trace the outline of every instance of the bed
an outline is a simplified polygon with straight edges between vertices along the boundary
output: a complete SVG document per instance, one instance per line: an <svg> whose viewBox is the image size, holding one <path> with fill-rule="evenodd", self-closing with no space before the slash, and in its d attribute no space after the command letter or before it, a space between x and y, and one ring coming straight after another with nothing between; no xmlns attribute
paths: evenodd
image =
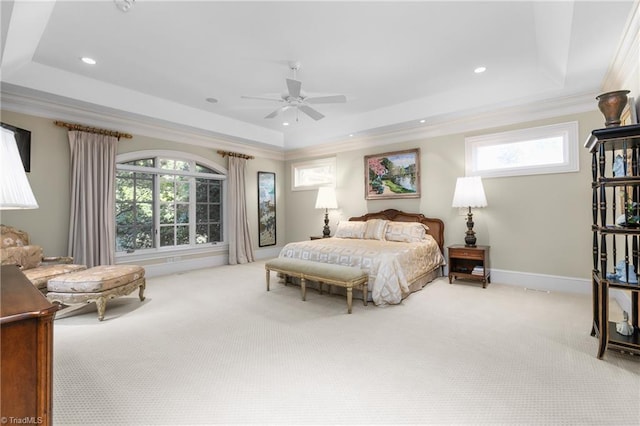
<svg viewBox="0 0 640 426"><path fill-rule="evenodd" d="M369 293L366 297L377 305L398 304L411 293L421 289L429 282L441 275L445 260L443 253L444 237L444 224L440 219L428 218L419 213L408 213L392 209L351 218L338 224L333 237L289 243L284 246L278 256L328 263L359 267L369 274Z"/></svg>

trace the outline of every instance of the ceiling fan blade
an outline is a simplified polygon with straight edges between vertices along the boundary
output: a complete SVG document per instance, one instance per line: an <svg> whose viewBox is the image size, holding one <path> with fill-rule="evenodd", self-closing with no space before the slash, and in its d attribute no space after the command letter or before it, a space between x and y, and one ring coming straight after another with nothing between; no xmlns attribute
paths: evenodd
<svg viewBox="0 0 640 426"><path fill-rule="evenodd" d="M280 114L281 110L281 108L279 108L277 109L266 116L263 118L268 119L273 118Z"/></svg>
<svg viewBox="0 0 640 426"><path fill-rule="evenodd" d="M277 109L266 116L264 117L267 119L273 118L279 115L283 112L292 107L288 105L282 107Z"/></svg>
<svg viewBox="0 0 640 426"><path fill-rule="evenodd" d="M247 99L262 100L267 101L284 102L284 100L282 99L270 98L266 97L254 96L244 96L244 95L240 98Z"/></svg>
<svg viewBox="0 0 640 426"><path fill-rule="evenodd" d="M301 87L302 83L300 81L292 79L286 79L286 80L289 96L293 98L298 98L300 97Z"/></svg>
<svg viewBox="0 0 640 426"><path fill-rule="evenodd" d="M347 100L345 95L330 95L332 96L327 96L311 97L305 98L305 102L312 104L333 103L345 103Z"/></svg>
<svg viewBox="0 0 640 426"><path fill-rule="evenodd" d="M325 117L323 114L307 105L301 105L297 108L315 120L319 120Z"/></svg>

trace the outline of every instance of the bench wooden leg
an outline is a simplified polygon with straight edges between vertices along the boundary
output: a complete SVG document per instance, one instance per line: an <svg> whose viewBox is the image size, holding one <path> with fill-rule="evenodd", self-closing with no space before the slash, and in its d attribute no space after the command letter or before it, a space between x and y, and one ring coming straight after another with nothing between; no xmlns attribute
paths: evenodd
<svg viewBox="0 0 640 426"><path fill-rule="evenodd" d="M266 290L269 291L270 291L270 270L267 269L266 272Z"/></svg>
<svg viewBox="0 0 640 426"><path fill-rule="evenodd" d="M348 286L347 289L347 298L348 314L351 314L352 312L352 286Z"/></svg>
<svg viewBox="0 0 640 426"><path fill-rule="evenodd" d="M144 301L145 300L144 291L146 287L146 282L145 282L141 284L139 288L139 297L140 301Z"/></svg>
<svg viewBox="0 0 640 426"><path fill-rule="evenodd" d="M305 301L306 299L306 281L304 277L302 277L301 280L301 288L302 300Z"/></svg>
<svg viewBox="0 0 640 426"><path fill-rule="evenodd" d="M364 306L367 306L368 304L368 299L367 301L368 295L368 284L365 282L363 285L363 302Z"/></svg>
<svg viewBox="0 0 640 426"><path fill-rule="evenodd" d="M103 296L99 296L95 303L97 304L98 316L99 321L103 321L105 314L106 309L106 305L107 299Z"/></svg>

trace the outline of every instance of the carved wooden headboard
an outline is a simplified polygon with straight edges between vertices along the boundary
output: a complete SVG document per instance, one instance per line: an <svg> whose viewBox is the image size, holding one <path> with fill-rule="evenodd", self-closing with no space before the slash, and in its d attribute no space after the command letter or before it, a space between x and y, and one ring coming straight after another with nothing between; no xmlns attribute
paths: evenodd
<svg viewBox="0 0 640 426"><path fill-rule="evenodd" d="M440 248L442 253L444 253L444 222L439 219L425 217L422 213L408 213L393 209L388 209L386 210L374 213L368 213L359 217L351 217L349 221L365 221L369 219L385 219L393 221L408 222L420 222L426 225L429 229L428 233L434 237Z"/></svg>

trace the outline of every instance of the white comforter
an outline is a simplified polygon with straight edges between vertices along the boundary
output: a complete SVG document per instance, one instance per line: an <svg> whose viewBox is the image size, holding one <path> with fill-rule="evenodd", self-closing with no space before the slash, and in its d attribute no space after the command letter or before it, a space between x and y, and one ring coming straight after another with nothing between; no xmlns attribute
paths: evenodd
<svg viewBox="0 0 640 426"><path fill-rule="evenodd" d="M280 257L296 258L326 263L336 264L359 267L369 273L368 287L371 292L372 300L376 305L397 304L410 292L409 286L413 281L427 273L445 264L445 260L436 242L430 235L426 240L418 243L411 243L361 239L329 238L290 243L284 246L280 253Z"/></svg>

